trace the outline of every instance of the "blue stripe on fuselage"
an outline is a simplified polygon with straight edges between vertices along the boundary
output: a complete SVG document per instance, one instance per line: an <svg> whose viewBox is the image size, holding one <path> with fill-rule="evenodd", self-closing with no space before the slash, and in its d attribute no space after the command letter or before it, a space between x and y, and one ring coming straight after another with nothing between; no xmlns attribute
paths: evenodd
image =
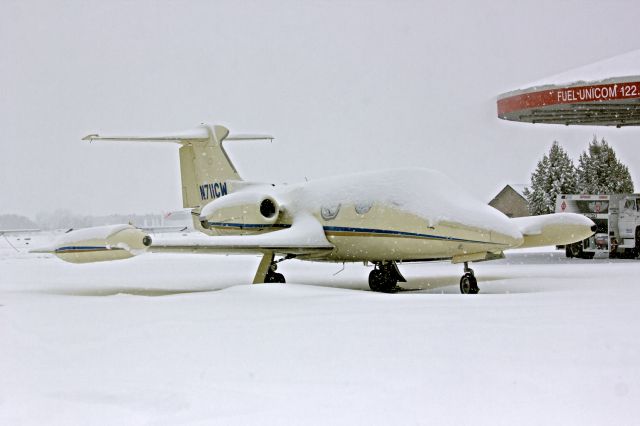
<svg viewBox="0 0 640 426"><path fill-rule="evenodd" d="M499 243L495 243L488 241L471 240L452 237L424 234L411 232L368 228L345 227L339 226L323 226L323 231L334 232L346 232L364 234L374 234L390 236L420 238L436 240L471 243L494 244L499 245ZM208 222L211 227L224 227L245 229L284 228L290 228L291 224L275 224L271 225L255 224L229 223L223 222Z"/></svg>
<svg viewBox="0 0 640 426"><path fill-rule="evenodd" d="M86 251L94 251L115 250L122 250L122 248L117 247L109 248L105 246L66 246L55 249L55 253L71 252Z"/></svg>

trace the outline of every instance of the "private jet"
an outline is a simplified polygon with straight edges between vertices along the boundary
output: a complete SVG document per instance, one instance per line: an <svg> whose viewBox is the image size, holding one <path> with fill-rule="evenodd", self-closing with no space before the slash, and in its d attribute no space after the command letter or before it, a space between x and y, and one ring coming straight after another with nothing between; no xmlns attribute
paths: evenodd
<svg viewBox="0 0 640 426"><path fill-rule="evenodd" d="M278 263L290 259L323 262L362 262L373 265L368 281L372 291L393 292L399 289L398 282L406 282L398 266L408 262L447 260L464 266L460 284L461 294L476 294L479 290L477 280L468 263L502 258L506 249L569 244L588 238L595 232L595 223L582 215L566 213L518 218L509 218L497 210L475 199L440 172L419 168L397 169L358 173L293 184L276 184L246 181L241 178L222 145L231 141L273 140L269 135L230 135L228 129L219 125L203 125L192 131L156 136L101 136L93 133L82 139L88 141L122 141L176 143L180 145L179 152L183 207L191 210L195 229L200 233L196 239L152 237L131 225L106 226L76 230L63 235L53 246L37 251L53 253L65 261L79 263L124 259L146 252L173 253L254 253L262 256L252 283L285 283L285 277L276 271Z"/></svg>

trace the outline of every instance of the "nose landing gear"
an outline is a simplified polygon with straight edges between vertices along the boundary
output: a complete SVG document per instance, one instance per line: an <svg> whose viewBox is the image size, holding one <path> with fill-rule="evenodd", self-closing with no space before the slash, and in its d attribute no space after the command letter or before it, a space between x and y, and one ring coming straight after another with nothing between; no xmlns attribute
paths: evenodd
<svg viewBox="0 0 640 426"><path fill-rule="evenodd" d="M463 294L476 294L480 291L477 284L477 280L475 277L473 269L468 267L468 262L464 262L464 274L460 280L460 292Z"/></svg>

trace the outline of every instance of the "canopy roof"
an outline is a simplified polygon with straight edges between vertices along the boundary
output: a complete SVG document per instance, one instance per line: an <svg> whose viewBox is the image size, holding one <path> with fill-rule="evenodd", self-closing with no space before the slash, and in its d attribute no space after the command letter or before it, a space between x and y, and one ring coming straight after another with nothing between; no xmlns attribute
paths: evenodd
<svg viewBox="0 0 640 426"><path fill-rule="evenodd" d="M531 84L526 88L505 93L499 96L497 103L498 117L506 120L536 123L550 123L570 125L584 125L625 126L640 125L640 49L632 52L560 74Z"/></svg>

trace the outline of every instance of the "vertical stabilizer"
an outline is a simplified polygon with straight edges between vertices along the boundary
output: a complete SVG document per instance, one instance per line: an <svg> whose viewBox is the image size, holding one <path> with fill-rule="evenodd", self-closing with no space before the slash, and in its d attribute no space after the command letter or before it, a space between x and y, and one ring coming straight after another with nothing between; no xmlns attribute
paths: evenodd
<svg viewBox="0 0 640 426"><path fill-rule="evenodd" d="M231 192L231 182L242 180L223 147L223 141L228 140L272 140L273 136L265 135L235 135L229 136L229 130L223 126L216 125L212 126L202 125L197 129L177 134L153 136L102 136L94 134L86 136L83 140L158 142L168 142L179 143L181 146L179 150L183 207L199 211L202 207L210 202Z"/></svg>
<svg viewBox="0 0 640 426"><path fill-rule="evenodd" d="M239 181L241 178L223 148L222 143L228 136L229 131L221 126L203 126L207 133L207 138L187 141L182 142L182 146L179 151L183 198L183 208L200 208L217 198L226 195L230 189L229 181Z"/></svg>

